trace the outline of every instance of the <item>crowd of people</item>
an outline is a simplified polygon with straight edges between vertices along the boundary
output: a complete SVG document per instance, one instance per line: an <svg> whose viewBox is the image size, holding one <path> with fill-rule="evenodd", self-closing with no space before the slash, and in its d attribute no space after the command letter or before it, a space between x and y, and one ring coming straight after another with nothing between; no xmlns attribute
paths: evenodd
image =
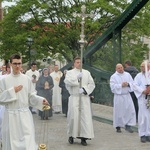
<svg viewBox="0 0 150 150"><path fill-rule="evenodd" d="M31 63L31 68L26 71L23 70L22 65L22 60L21 55L15 54L10 57L9 65L5 66L4 64L2 68L1 67L0 92L0 137L2 141L2 146L4 150L11 150L13 149L18 150L22 149L31 150L37 150L37 145L35 141L34 129L34 125L32 115L38 113L42 121L43 120L49 120L49 117L53 117L53 113L58 114L63 113L67 117L68 135L68 140L70 144L74 144L74 139L76 138L81 140L81 144L85 146L87 145L87 140L94 138L94 132L92 120L91 101L91 94L94 90L95 86L93 79L89 71L82 69L82 73L80 68L81 64L81 61L79 57L75 58L74 61L73 69L68 71L66 70L62 73L59 69L59 65L54 65L53 71L48 68L37 70L37 65L35 62ZM42 109L44 105L50 105L51 109L47 110ZM28 123L27 127L25 122L29 122ZM78 86L82 83L82 87ZM9 121L9 124L5 123Z"/></svg>
<svg viewBox="0 0 150 150"><path fill-rule="evenodd" d="M92 119L91 98L93 99L92 93L95 88L95 84L90 72L82 68L81 59L77 56L73 61L73 67L69 70L60 71L58 65L54 65L53 71L46 67L37 71L37 64L33 62L30 69L25 72L22 68L22 59L20 55L15 54L10 57L9 64L1 66L0 85L0 138L2 142L3 150L10 150L14 149L17 150L23 149L28 150L37 150L37 145L35 141L33 117L32 114L38 114L42 120L49 120L49 118L53 116L53 113L58 114L63 113L67 118L67 125L68 143L73 144L75 139L80 140L83 146L87 146L87 140L94 138L94 129ZM147 104L150 97L150 87L149 89L150 81L150 63L141 62L141 73L132 65L130 61L126 61L124 65L120 64L116 64L116 71L110 78L110 87L113 94L114 92L113 119L113 125L117 133L121 133L123 128L130 133L134 133L132 128L138 121L138 132L142 143L143 142L150 141L150 105ZM42 108L46 105L50 105L51 109L45 110ZM29 125L25 125L27 121Z"/></svg>
<svg viewBox="0 0 150 150"><path fill-rule="evenodd" d="M37 65L34 61L31 65L31 68L25 72L22 67L22 59L20 55L15 54L10 57L9 63L1 67L0 76L0 141L3 150L14 150L12 149L18 150L22 149L27 150L37 150L38 146L35 141L34 126L32 114L38 113L42 120L48 120L48 118L53 116L53 103L55 97L52 99L53 93L59 91L55 95L59 94L59 99L55 105L61 107L61 89L59 86L59 82L62 75L61 73L59 77L51 76L49 69L47 68L42 69L42 73L37 70ZM56 69L54 71L56 74L57 72L62 73L58 69L58 65L54 65ZM46 110L42 108L46 105L50 105L51 109ZM59 113L63 110L60 108ZM55 86L55 91L52 90ZM57 81L58 83L53 82Z"/></svg>

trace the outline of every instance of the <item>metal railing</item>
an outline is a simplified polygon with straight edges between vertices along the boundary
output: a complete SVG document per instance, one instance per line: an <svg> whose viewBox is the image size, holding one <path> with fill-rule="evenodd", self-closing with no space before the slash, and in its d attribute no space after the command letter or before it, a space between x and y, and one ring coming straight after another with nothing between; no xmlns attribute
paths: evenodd
<svg viewBox="0 0 150 150"><path fill-rule="evenodd" d="M93 103L96 103L105 105L109 106L113 106L113 93L111 92L110 85L109 83L105 83L101 82L103 83L95 83L96 87L94 91L93 90L93 94L94 98Z"/></svg>

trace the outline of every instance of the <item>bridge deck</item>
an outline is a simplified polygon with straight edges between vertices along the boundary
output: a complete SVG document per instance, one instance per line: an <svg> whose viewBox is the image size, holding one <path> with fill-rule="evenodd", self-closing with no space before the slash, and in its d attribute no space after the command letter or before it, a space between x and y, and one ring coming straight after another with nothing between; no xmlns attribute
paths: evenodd
<svg viewBox="0 0 150 150"><path fill-rule="evenodd" d="M87 141L88 145L89 146L82 146L79 139L75 139L75 141L73 145L68 144L68 139L66 131L67 129L66 124L66 118L64 114L54 114L52 118L48 120L40 120L40 117L36 114L33 115L35 125L36 135L36 141L38 144L42 143L46 144L47 148L47 150L82 150L86 149L87 150L142 150L146 150L150 149L150 142L145 143L141 143L137 132L131 133L126 132L123 128L121 133L116 133L111 123L112 123L112 107L100 105L98 104L92 104L94 118L100 118L97 120L93 119L95 135L95 138L91 140ZM107 120L104 124L103 119Z"/></svg>

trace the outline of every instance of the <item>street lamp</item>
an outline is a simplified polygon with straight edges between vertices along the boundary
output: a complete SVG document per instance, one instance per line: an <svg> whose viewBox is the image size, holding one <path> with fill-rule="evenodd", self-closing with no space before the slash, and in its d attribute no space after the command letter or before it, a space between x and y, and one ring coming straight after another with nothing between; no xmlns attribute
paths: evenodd
<svg viewBox="0 0 150 150"><path fill-rule="evenodd" d="M26 45L27 43L27 45L29 49L29 67L31 67L31 47L33 43L33 39L30 34L29 36L28 34Z"/></svg>

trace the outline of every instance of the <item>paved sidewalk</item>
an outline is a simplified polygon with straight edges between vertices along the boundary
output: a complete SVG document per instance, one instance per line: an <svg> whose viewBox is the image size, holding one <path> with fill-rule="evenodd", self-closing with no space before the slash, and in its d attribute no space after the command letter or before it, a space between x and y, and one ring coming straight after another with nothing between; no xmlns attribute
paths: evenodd
<svg viewBox="0 0 150 150"><path fill-rule="evenodd" d="M54 114L52 118L48 120L40 120L40 118L37 114L33 115L34 119L36 134L36 140L38 144L43 143L47 145L47 150L149 150L150 148L150 142L145 143L141 143L137 132L131 133L126 132L123 128L121 133L116 133L115 130L111 124L112 120L112 107L96 104L92 104L94 118L96 117L101 118L108 120L108 124L107 122L105 123L101 122L100 123L101 119L98 122L97 120L93 119L95 135L95 138L87 141L88 145L86 146L82 146L79 139L75 139L75 141L72 145L68 143L68 138L66 133L67 129L66 124L67 126L66 118L64 114Z"/></svg>

